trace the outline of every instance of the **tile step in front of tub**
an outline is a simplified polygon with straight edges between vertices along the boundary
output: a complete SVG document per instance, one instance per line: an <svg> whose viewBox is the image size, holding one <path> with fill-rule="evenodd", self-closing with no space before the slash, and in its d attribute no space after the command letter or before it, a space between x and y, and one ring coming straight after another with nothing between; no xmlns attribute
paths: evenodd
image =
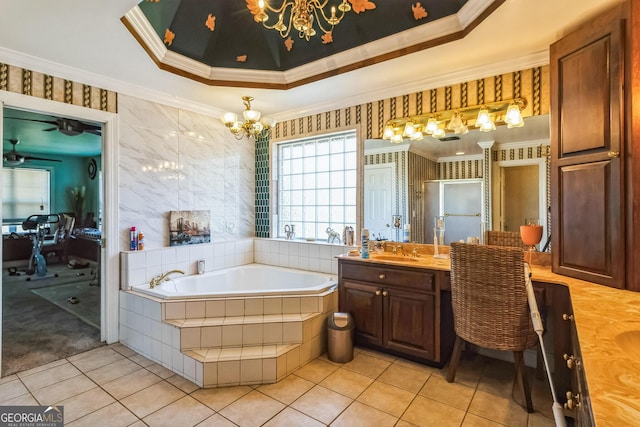
<svg viewBox="0 0 640 427"><path fill-rule="evenodd" d="M184 355L195 360L197 365L201 366L201 387L208 388L241 385L271 384L279 381L323 352L320 340L314 339L307 343L301 344L255 346L241 347L199 349L183 351Z"/></svg>

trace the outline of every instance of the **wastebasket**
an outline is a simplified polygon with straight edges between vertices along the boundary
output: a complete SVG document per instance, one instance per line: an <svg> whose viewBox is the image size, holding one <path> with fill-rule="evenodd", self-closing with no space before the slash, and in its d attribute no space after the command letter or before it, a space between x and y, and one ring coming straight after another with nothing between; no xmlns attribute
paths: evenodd
<svg viewBox="0 0 640 427"><path fill-rule="evenodd" d="M353 359L353 344L354 324L352 316L349 313L337 312L329 316L327 324L328 330L328 356L329 360L339 363L347 363Z"/></svg>

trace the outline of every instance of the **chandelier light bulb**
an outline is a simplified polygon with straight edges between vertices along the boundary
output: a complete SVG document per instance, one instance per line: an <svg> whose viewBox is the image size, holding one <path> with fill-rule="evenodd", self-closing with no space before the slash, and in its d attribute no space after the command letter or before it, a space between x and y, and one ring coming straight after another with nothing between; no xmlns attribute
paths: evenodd
<svg viewBox="0 0 640 427"><path fill-rule="evenodd" d="M423 140L424 138L423 133L420 131L416 131L410 136L410 140L415 141Z"/></svg>
<svg viewBox="0 0 640 427"><path fill-rule="evenodd" d="M221 117L221 121L226 125L228 126L232 124L237 121L237 114L230 112L225 112Z"/></svg>
<svg viewBox="0 0 640 427"><path fill-rule="evenodd" d="M407 137L411 137L414 133L415 131L415 127L414 122L410 121L408 121L405 125L403 133L403 136Z"/></svg>
<svg viewBox="0 0 640 427"><path fill-rule="evenodd" d="M394 135L394 130L392 126L388 124L388 125L385 126L383 133L383 137L381 137L385 140L389 140L390 141Z"/></svg>
<svg viewBox="0 0 640 427"><path fill-rule="evenodd" d="M444 137L446 133L444 129L440 128L438 128L432 133L432 137L436 138L440 138Z"/></svg>
<svg viewBox="0 0 640 427"><path fill-rule="evenodd" d="M509 128L520 127L524 126L524 123L520 109L516 104L511 104L508 108L506 113L505 120Z"/></svg>
<svg viewBox="0 0 640 427"><path fill-rule="evenodd" d="M402 134L398 133L396 134L394 134L391 140L392 143L399 143L403 142L403 138Z"/></svg>
<svg viewBox="0 0 640 427"><path fill-rule="evenodd" d="M428 121L425 129L427 134L431 134L438 129L438 123L435 117L430 117Z"/></svg>
<svg viewBox="0 0 640 427"><path fill-rule="evenodd" d="M257 121L260 119L261 113L255 110L248 109L244 111L243 112L243 116L245 120L253 122Z"/></svg>
<svg viewBox="0 0 640 427"><path fill-rule="evenodd" d="M492 121L486 108L482 108L479 112L476 121L476 126L481 128L484 124L485 125Z"/></svg>
<svg viewBox="0 0 640 427"><path fill-rule="evenodd" d="M458 111L454 112L450 120L448 125L448 129L453 130L455 130L463 126L462 120Z"/></svg>

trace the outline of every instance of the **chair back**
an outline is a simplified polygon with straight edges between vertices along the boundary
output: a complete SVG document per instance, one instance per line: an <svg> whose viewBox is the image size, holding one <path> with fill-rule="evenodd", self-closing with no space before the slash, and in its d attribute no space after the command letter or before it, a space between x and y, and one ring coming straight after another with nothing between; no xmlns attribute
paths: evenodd
<svg viewBox="0 0 640 427"><path fill-rule="evenodd" d="M458 336L466 341L484 348L512 351L522 351L537 344L537 337L531 323L524 273L523 250L518 248L467 244L453 242L451 246L450 254L451 262L451 289L455 331Z"/></svg>
<svg viewBox="0 0 640 427"><path fill-rule="evenodd" d="M515 247L519 248L528 249L528 246L524 244L522 240L519 232L513 231L503 231L487 230L485 237L485 245L500 246Z"/></svg>

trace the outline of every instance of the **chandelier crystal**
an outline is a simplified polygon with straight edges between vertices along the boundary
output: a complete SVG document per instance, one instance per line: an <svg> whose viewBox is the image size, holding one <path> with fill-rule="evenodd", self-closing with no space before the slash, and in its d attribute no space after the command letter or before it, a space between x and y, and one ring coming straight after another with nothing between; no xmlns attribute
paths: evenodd
<svg viewBox="0 0 640 427"><path fill-rule="evenodd" d="M299 37L308 40L317 33L315 26L325 34L331 33L334 27L341 22L345 14L351 10L351 6L347 0L343 0L338 6L331 6L328 11L326 9L330 0L276 0L283 3L279 6L271 6L266 0L259 0L257 13L254 14L254 20L268 29L273 29L279 32L282 38L288 38L292 28L298 31ZM276 23L268 23L270 17L267 12L274 12L278 17Z"/></svg>
<svg viewBox="0 0 640 427"><path fill-rule="evenodd" d="M244 121L238 120L238 114L231 112L227 112L222 115L220 119L223 123L237 139L242 139L244 136L255 139L263 132L269 133L276 123L274 119L263 117L261 119L261 112L252 109L250 103L255 98L248 96L243 96L242 99L246 109L242 113Z"/></svg>

